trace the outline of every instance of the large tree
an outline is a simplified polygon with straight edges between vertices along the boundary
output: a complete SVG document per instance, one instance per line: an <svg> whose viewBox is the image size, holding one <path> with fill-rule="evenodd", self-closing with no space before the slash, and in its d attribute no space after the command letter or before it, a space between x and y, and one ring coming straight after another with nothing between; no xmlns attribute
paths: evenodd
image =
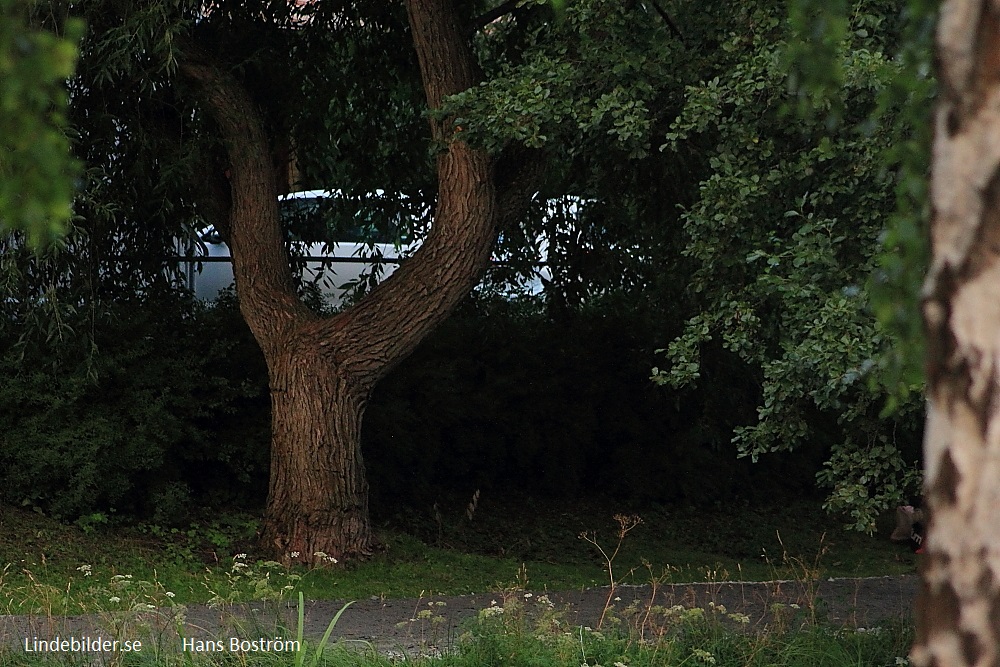
<svg viewBox="0 0 1000 667"><path fill-rule="evenodd" d="M638 147L644 140L634 128L641 125L645 106L634 99L651 90L647 75L607 79L601 57L613 34L618 44L636 21L662 42L664 33L645 11L605 0L582 3L575 20L559 25L542 2L519 8L507 2L479 16L449 0L407 0L406 17L425 95L436 166L436 205L430 229L419 250L391 276L349 309L328 317L312 311L297 296L278 216L272 154L280 138L268 133L275 125L263 116L246 80L225 66L225 53L207 48L198 25L180 42L178 57L182 77L193 84L223 139L228 180L214 188L221 194L202 209L221 208L232 254L240 309L263 352L270 378L272 425L270 489L262 533L262 546L282 560L315 561L318 553L337 558L365 556L376 546L369 522L367 483L360 444L360 429L369 393L469 292L487 264L499 229L514 230L538 187L548 148L544 137L508 133L510 129L542 123L566 125L559 114L570 104L575 115L586 119L584 130L604 134L610 124L614 141ZM603 36L605 42L568 54L547 42L573 39L573 28L598 30L601 22L614 31ZM481 58L497 58L498 50L511 62L493 73L490 88L482 86ZM357 25L345 25L348 4L318 3L349 34ZM466 113L475 103L459 94L472 90L488 91L484 108ZM611 91L593 101L594 81ZM525 95L501 113L494 106ZM578 63L576 70L554 59L553 54ZM390 11L386 29L401 31ZM357 15L355 23L363 26L371 19ZM544 46L529 54L532 43ZM576 135L575 121L567 133ZM628 59L641 63L635 52Z"/></svg>
<svg viewBox="0 0 1000 667"><path fill-rule="evenodd" d="M366 483L358 436L369 391L469 291L486 262L500 228L509 250L538 236L521 228L521 215L535 192L563 193L582 137L605 153L616 150L621 173L634 174L633 162L648 153L650 120L671 115L679 88L679 64L694 58L675 39L660 15L642 3L588 0L568 5L558 18L547 3L413 1L407 4L326 0L308 5L309 22L293 15L284 1L215 2L206 17L199 3L114 2L53 3L56 26L64 12L85 14L90 30L82 49L81 72L71 86L77 150L88 166L76 211L82 229L72 253L59 258L72 264L66 282L82 282L72 300L147 298L170 287L166 251L196 215L215 223L230 242L241 310L268 362L272 399L272 476L262 542L278 557L314 560L318 551L337 558L367 554L375 546L368 520ZM350 309L331 317L310 309L297 295L277 212L274 158L292 138L313 185L362 192L424 188L436 194L436 212L418 254ZM585 239L567 225L550 229L550 256L576 249L582 254L609 246L606 224L599 224L600 234ZM33 264L23 281L38 294L49 276ZM620 179L602 179L603 192L616 193ZM556 154L559 167L539 176L547 158ZM426 104L414 105L412 91L422 84ZM436 178L413 177L432 161ZM416 55L406 56L404 37ZM432 132L419 115L426 110Z"/></svg>
<svg viewBox="0 0 1000 667"><path fill-rule="evenodd" d="M228 158L231 199L228 230L240 308L262 350L268 367L272 404L272 435L270 489L262 534L263 545L283 560L314 560L319 552L335 558L366 556L376 547L368 515L368 490L360 444L360 429L366 403L374 384L419 343L473 287L488 260L497 230L497 189L494 159L484 150L471 147L458 136L451 122L433 114L446 97L471 87L479 81L479 71L458 13L450 0L408 0L406 6L429 109L433 136L442 146L437 158L438 198L431 230L414 256L352 308L333 316L318 316L297 297L277 211L277 187L271 161L271 143L256 106L239 82L191 44L182 54L181 71L197 85L221 132ZM510 190L502 194L512 209L531 194L530 179L509 178Z"/></svg>
<svg viewBox="0 0 1000 667"><path fill-rule="evenodd" d="M1000 666L1000 533L996 519L1000 510L1000 237L1000 85L997 75L1000 50L1000 10L995 3L978 0L949 0L941 5L936 40L939 94L933 121L934 132L931 180L931 263L923 291L923 311L927 341L928 406L925 445L925 485L931 520L913 661L923 667Z"/></svg>

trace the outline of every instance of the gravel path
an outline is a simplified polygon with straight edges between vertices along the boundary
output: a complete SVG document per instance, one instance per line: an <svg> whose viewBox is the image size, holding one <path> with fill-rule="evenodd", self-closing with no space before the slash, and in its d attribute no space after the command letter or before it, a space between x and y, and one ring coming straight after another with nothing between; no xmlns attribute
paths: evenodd
<svg viewBox="0 0 1000 667"><path fill-rule="evenodd" d="M619 586L611 600L619 611L636 600L642 609L651 602L668 607L679 604L710 609L712 605L724 605L728 612L748 615L751 629L782 621L775 614L794 619L814 617L834 624L854 627L869 627L893 620L910 620L918 584L917 576L905 576L826 580L811 582L780 581L757 583L676 584L661 586L654 597L650 586ZM503 595L496 593L460 596L436 596L419 599L371 599L356 601L343 613L332 635L362 648L375 647L383 651L413 653L447 649L461 633L463 624L476 617L482 609L505 604ZM182 641L168 608L117 618L0 616L0 645L24 651L24 640L62 638L120 638L136 636L135 626L149 626L145 646L158 645L163 650L182 650ZM278 623L294 629L297 611L294 606L243 605L220 610L199 605L186 608L182 635L190 640L221 639L228 649L230 637L274 639ZM510 593L528 608L537 607L539 598L545 594L556 609L565 609L565 618L571 625L596 627L610 595L608 587L578 591ZM320 638L334 615L342 608L344 601L315 601L306 603L304 628L306 637Z"/></svg>

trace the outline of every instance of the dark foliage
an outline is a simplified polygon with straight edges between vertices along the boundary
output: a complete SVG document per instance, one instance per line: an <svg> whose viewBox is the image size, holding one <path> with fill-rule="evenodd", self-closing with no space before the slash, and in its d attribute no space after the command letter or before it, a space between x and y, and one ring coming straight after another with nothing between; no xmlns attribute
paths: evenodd
<svg viewBox="0 0 1000 667"><path fill-rule="evenodd" d="M732 370L706 379L697 390L679 391L655 386L647 376L662 328L655 313L624 297L606 298L598 305L566 312L553 322L537 305L472 300L379 387L369 403L363 439L375 504L382 512L455 494L518 492L547 497L613 496L631 501L681 501L695 505L784 493L810 494L823 449L752 463L736 459L728 436L734 426L752 419L758 389L721 350L714 368ZM168 524L185 522L197 509L235 505L257 508L266 496L269 413L264 365L232 301L206 307L185 299L171 299L141 306L121 302L100 318L93 334L99 352L75 365L51 363L54 352L40 344L7 346L0 366L0 485L3 501L72 520L98 511Z"/></svg>
<svg viewBox="0 0 1000 667"><path fill-rule="evenodd" d="M737 459L729 437L734 426L753 419L758 389L740 366L721 352L715 368L732 370L707 379L696 391L673 391L651 384L648 378L652 354L662 330L655 316L633 299L608 298L598 305L564 314L555 323L539 313L479 313L473 304L450 321L377 389L367 412L363 436L375 504L428 501L441 492L471 493L475 490L566 497L609 495L634 501L681 501L698 504L784 493L811 494L815 488L813 477L824 455L823 445L794 457L778 457L755 464Z"/></svg>
<svg viewBox="0 0 1000 667"><path fill-rule="evenodd" d="M98 351L74 366L66 362L52 364L55 352L38 341L34 344L9 346L0 361L0 480L3 501L71 519L93 512L120 511L167 522L182 519L193 503L259 502L265 492L268 415L258 351L233 333L244 326L232 308L208 309L183 298L140 307L120 302L96 320L92 335Z"/></svg>

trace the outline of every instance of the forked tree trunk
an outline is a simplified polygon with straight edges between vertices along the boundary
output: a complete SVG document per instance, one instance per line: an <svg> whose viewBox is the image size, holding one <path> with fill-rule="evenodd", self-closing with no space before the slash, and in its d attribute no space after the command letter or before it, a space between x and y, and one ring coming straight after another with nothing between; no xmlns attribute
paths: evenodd
<svg viewBox="0 0 1000 667"><path fill-rule="evenodd" d="M280 561L322 563L322 555L339 559L368 555L374 546L368 511L368 494L359 436L365 404L374 385L444 319L473 286L488 261L497 226L493 162L487 154L451 137L447 123L431 119L433 136L448 146L438 156L438 201L430 233L416 254L350 310L321 319L304 306L295 294L277 211L277 194L267 141L259 114L243 87L192 45L187 45L180 69L196 85L216 120L229 154L231 178L230 245L240 309L263 352L269 371L272 406L272 449L270 489L260 544ZM429 106L436 109L445 97L477 84L478 71L451 0L407 0L407 8ZM531 194L530 180L505 173L504 201L524 207Z"/></svg>
<svg viewBox="0 0 1000 667"><path fill-rule="evenodd" d="M931 190L932 215L931 228L932 261L922 295L927 340L928 413L925 440L925 488L931 516L918 612L917 639L912 655L914 664L923 667L1000 666L1000 6L985 0L948 0L941 5L937 36L937 54L940 91L934 118Z"/></svg>

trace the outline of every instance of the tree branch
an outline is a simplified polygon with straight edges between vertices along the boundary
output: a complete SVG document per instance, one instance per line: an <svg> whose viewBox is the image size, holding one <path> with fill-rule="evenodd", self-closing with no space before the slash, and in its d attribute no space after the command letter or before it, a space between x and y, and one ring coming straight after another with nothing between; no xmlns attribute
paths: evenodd
<svg viewBox="0 0 1000 667"><path fill-rule="evenodd" d="M475 33L502 16L515 12L518 8L517 5L520 0L508 0L497 7L479 16L472 19L469 23L467 30L468 33Z"/></svg>
<svg viewBox="0 0 1000 667"><path fill-rule="evenodd" d="M541 149L530 148L518 143L512 143L503 149L496 159L495 171L499 225L500 230L505 230L520 221L536 192L548 161L548 153Z"/></svg>
<svg viewBox="0 0 1000 667"><path fill-rule="evenodd" d="M229 229L228 243L232 254L234 275L242 313L262 348L273 342L277 322L284 324L304 318L311 319L312 314L296 295L287 251L278 215L277 190L269 144L260 113L244 86L234 77L216 65L211 55L193 43L185 41L180 50L179 69L184 78L193 84L217 125L228 155L230 192Z"/></svg>
<svg viewBox="0 0 1000 667"><path fill-rule="evenodd" d="M674 20L660 5L656 0L650 0L651 3L656 11L668 26L673 34L683 43L685 41L682 33Z"/></svg>
<svg viewBox="0 0 1000 667"><path fill-rule="evenodd" d="M492 160L486 152L472 147L451 134L448 122L431 115L430 122L434 138L447 145L437 156L438 200L430 232L416 253L354 306L315 325L315 335L323 340L330 357L361 389L371 387L414 348L468 293L487 264L496 233L497 214ZM432 111L440 108L444 98L476 85L482 76L468 43L453 0L405 0L428 106Z"/></svg>

